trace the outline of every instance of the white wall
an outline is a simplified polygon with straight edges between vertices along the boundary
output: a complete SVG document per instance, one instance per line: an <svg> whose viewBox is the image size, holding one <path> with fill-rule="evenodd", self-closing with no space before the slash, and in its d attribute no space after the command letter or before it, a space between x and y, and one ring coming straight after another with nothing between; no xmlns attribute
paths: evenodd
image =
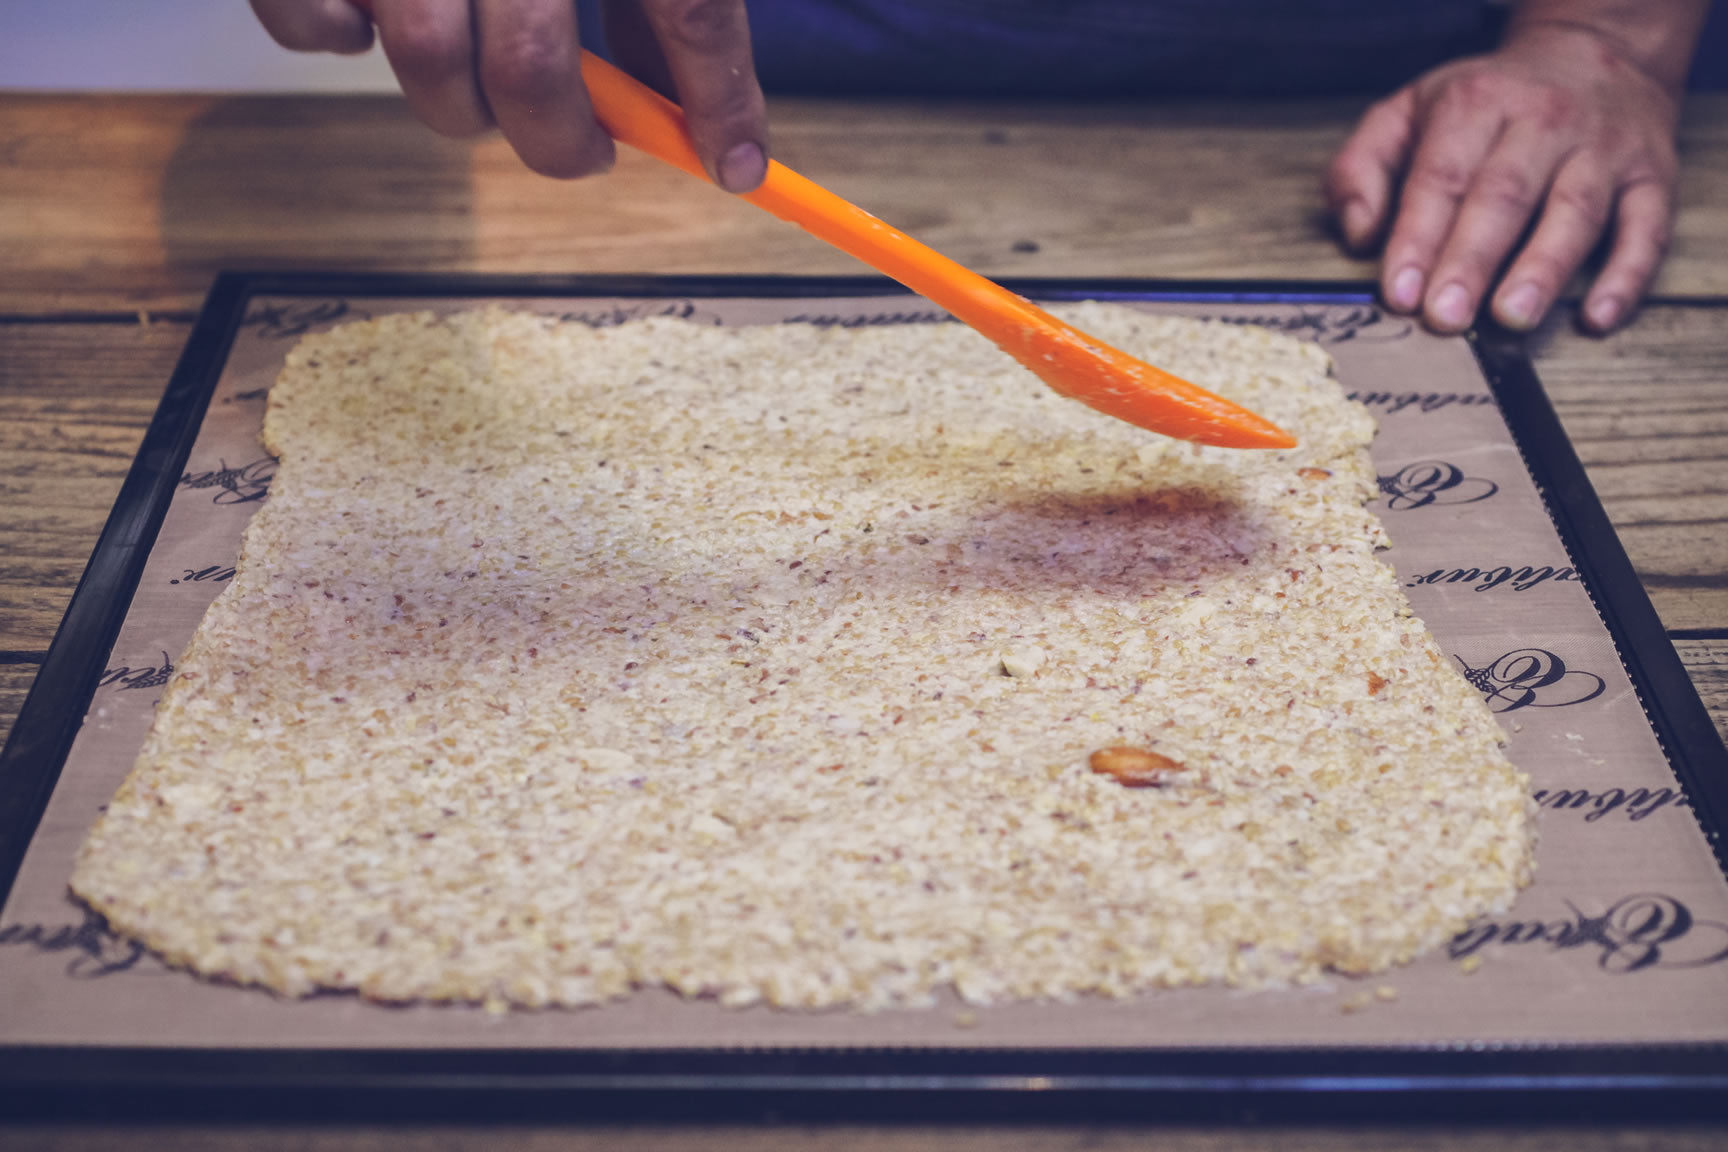
<svg viewBox="0 0 1728 1152"><path fill-rule="evenodd" d="M0 0L0 90L395 91L394 81L378 49L362 57L291 53L277 46L258 25L246 0Z"/></svg>

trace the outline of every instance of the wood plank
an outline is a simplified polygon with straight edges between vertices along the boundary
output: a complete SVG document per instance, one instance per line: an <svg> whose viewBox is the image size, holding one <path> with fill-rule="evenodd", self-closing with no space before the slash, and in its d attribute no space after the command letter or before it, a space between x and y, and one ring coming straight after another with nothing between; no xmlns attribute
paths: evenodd
<svg viewBox="0 0 1728 1152"><path fill-rule="evenodd" d="M37 664L0 660L0 747L4 743L22 709L26 696L39 668Z"/></svg>
<svg viewBox="0 0 1728 1152"><path fill-rule="evenodd" d="M1531 341L1538 371L1599 496L1668 630L1719 629L1728 635L1728 386L1728 303L1720 307L1657 305L1646 308L1631 326L1607 340L1585 336L1564 322L1551 323Z"/></svg>
<svg viewBox="0 0 1728 1152"><path fill-rule="evenodd" d="M82 310L185 309L196 307L215 271L225 267L458 267L464 264L469 145L450 143L416 127L398 101L378 98L228 99L206 96L11 96L0 105L0 200L10 207L0 218L0 265L8 268L0 311L35 314ZM454 246L438 240L453 228Z"/></svg>
<svg viewBox="0 0 1728 1152"><path fill-rule="evenodd" d="M1728 638L1704 640L1679 640L1675 646L1706 708L1710 713L1724 742L1728 744Z"/></svg>
<svg viewBox="0 0 1728 1152"><path fill-rule="evenodd" d="M44 654L105 522L188 333L189 323L148 324L0 323L0 489L0 652Z"/></svg>
<svg viewBox="0 0 1728 1152"><path fill-rule="evenodd" d="M0 313L191 309L220 267L256 267L558 273L850 273L859 267L792 228L653 161L631 154L607 178L560 184L526 172L498 139L444 141L417 124L393 97L9 96L0 106L0 246ZM785 161L950 254L992 275L1359 278L1373 270L1338 251L1322 211L1320 175L1360 109L1351 103L959 104L777 100L773 104L776 152ZM1656 289L1671 296L1728 292L1728 93L1695 98L1683 128L1682 210L1673 251Z"/></svg>

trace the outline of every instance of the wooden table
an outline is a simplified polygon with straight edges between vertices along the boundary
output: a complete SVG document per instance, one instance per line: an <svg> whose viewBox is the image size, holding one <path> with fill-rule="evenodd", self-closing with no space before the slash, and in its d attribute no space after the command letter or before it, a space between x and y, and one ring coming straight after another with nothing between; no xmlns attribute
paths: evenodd
<svg viewBox="0 0 1728 1152"><path fill-rule="evenodd" d="M0 95L0 738L15 719L215 270L244 267L539 273L857 273L852 261L713 189L630 154L604 179L561 185L526 174L499 141L447 142L430 135L391 98L47 97ZM979 270L998 276L1364 279L1374 268L1342 256L1325 227L1319 175L1359 109L1340 103L1059 106L867 104L802 101L774 105L778 157ZM1728 732L1728 95L1696 99L1684 121L1680 227L1654 301L1631 328L1606 341L1582 337L1561 318L1532 340L1538 369L1659 613L1719 727ZM920 1129L385 1133L357 1130L163 1132L86 1127L73 1130L0 1129L0 1146L250 1148L514 1147L911 1149L939 1139ZM1723 1147L1728 1130L1353 1130L1144 1132L1067 1128L943 1131L939 1142L951 1148L1489 1148Z"/></svg>

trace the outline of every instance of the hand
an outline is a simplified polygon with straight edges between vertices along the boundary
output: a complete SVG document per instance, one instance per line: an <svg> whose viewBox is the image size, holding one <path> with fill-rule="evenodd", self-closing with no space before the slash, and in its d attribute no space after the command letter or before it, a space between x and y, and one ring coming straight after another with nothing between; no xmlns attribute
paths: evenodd
<svg viewBox="0 0 1728 1152"><path fill-rule="evenodd" d="M409 103L421 120L445 136L472 136L497 127L528 167L546 175L568 179L607 170L614 159L613 141L595 121L581 76L575 0L250 0L262 25L284 47L307 51L362 52L370 46L374 28ZM682 103L693 140L712 178L728 191L747 192L760 183L766 170L766 122L763 98L755 76L743 0L640 0L633 26L652 38L673 92Z"/></svg>
<svg viewBox="0 0 1728 1152"><path fill-rule="evenodd" d="M1539 24L1523 29L1498 52L1442 66L1370 109L1332 165L1328 193L1349 245L1365 250L1386 233L1381 290L1391 309L1420 314L1438 332L1457 332L1469 326L1492 290L1492 312L1503 325L1522 330L1536 326L1605 233L1610 236L1607 257L1584 299L1583 322L1598 332L1609 331L1631 315L1667 250L1674 209L1678 94L1625 59L1610 41L1579 25Z"/></svg>

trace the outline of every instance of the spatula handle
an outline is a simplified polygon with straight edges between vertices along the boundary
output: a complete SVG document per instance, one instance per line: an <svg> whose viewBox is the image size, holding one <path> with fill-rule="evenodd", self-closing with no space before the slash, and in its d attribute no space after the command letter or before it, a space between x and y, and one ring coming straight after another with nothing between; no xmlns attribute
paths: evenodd
<svg viewBox="0 0 1728 1152"><path fill-rule="evenodd" d="M855 257L938 304L974 327L1001 324L996 314L1004 308L1042 313L1023 299L939 253L776 161L770 161L763 184L740 198L806 230L819 239ZM692 145L680 107L609 63L584 50L582 58L583 74L598 121L614 138L699 177L710 178Z"/></svg>

